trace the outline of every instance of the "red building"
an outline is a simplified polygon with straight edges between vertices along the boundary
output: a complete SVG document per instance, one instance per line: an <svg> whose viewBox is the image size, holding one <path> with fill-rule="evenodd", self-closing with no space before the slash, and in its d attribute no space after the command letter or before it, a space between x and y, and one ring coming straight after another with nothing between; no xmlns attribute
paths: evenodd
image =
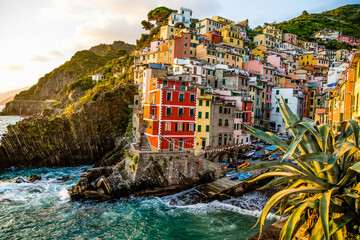
<svg viewBox="0 0 360 240"><path fill-rule="evenodd" d="M209 41L210 43L215 44L222 43L223 41L223 37L219 31L213 30L212 32L208 33L205 34L205 35Z"/></svg>
<svg viewBox="0 0 360 240"><path fill-rule="evenodd" d="M145 134L147 136L152 149L162 151L162 150L173 151L194 150L195 134L196 112L196 105L197 89L190 86L190 82L175 80L156 78L151 78L149 85L149 102L144 104L144 118L146 130Z"/></svg>
<svg viewBox="0 0 360 240"><path fill-rule="evenodd" d="M354 46L359 46L360 44L359 39L356 38L352 36L342 36L338 37L338 42L344 42Z"/></svg>

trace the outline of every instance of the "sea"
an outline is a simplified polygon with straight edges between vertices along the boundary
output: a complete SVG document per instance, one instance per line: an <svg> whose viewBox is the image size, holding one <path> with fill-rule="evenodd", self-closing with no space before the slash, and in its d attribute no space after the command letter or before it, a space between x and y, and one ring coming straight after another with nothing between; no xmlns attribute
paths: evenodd
<svg viewBox="0 0 360 240"><path fill-rule="evenodd" d="M195 188L165 197L149 197L139 198L131 197L125 200L114 200L103 202L92 201L78 202L71 201L67 191L72 186L76 184L80 176L89 166L80 166L78 167L52 169L46 168L30 169L22 169L12 168L0 173L0 239L155 239L246 239L259 231L258 227L252 229L268 197L258 192L252 192L239 197L223 201L214 201L209 203L189 204L193 198L201 194ZM0 137L6 130L7 126L21 120L20 116L0 116ZM33 183L13 183L10 179L19 178L25 179L32 174L39 175L43 178ZM269 225L277 220L277 216L270 214L265 225ZM63 177L70 177L69 181L64 182L59 179Z"/></svg>

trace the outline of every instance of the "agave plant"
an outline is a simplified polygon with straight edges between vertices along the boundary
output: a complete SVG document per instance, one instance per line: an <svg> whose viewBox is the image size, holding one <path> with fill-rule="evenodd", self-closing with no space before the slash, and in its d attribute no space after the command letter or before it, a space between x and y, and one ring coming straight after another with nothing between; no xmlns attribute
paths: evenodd
<svg viewBox="0 0 360 240"><path fill-rule="evenodd" d="M353 120L341 122L340 133L335 134L328 124L317 125L307 122L302 122L297 115L293 113L282 98L282 104L278 103L280 109L287 127L293 136L293 140L289 145L276 135L270 132L265 132L244 124L247 129L246 132L269 143L277 146L280 151L285 152L281 161L266 163L250 167L246 171L258 169L272 169L251 181L256 181L267 178L274 178L260 189L264 189L272 186L287 185L284 189L274 194L268 201L259 217L256 225L260 224L260 237L262 233L266 217L271 210L277 207L277 212L281 217L288 216L280 235L280 239L292 239L300 228L307 228L311 240L322 239L344 239L353 228L360 225L360 173L359 150L359 125ZM284 160L291 159L293 163Z"/></svg>

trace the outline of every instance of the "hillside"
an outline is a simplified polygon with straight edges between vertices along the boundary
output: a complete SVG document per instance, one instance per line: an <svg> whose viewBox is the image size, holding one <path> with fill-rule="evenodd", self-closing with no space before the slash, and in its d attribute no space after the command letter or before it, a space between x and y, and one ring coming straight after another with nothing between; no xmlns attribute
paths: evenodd
<svg viewBox="0 0 360 240"><path fill-rule="evenodd" d="M277 26L285 32L292 33L297 35L301 38L307 40L313 40L311 35L315 32L322 29L327 28L339 30L343 31L343 35L347 35L354 36L360 39L360 4L353 5L347 5L325 12L317 14L308 14L305 10L302 15L296 18L277 24Z"/></svg>
<svg viewBox="0 0 360 240"><path fill-rule="evenodd" d="M29 89L29 87L25 87L23 88L17 89L5 92L4 93L0 93L0 105L5 105L6 103L11 101L12 99L13 101L14 96L22 91Z"/></svg>
<svg viewBox="0 0 360 240"><path fill-rule="evenodd" d="M75 81L90 74L101 67L105 65L108 61L119 57L116 53L118 49L123 49L130 53L134 46L121 41L116 41L112 44L101 44L93 47L88 50L77 51L74 56L68 61L39 79L37 84L33 85L30 89L23 91L16 95L13 102L8 103L2 112L4 114L18 114L29 115L41 112L42 109L48 105L42 105L42 101L49 99L57 101L61 100L66 94L67 89L66 86ZM25 109L29 109L28 103L31 99L31 110L24 112ZM37 106L35 101L40 102Z"/></svg>

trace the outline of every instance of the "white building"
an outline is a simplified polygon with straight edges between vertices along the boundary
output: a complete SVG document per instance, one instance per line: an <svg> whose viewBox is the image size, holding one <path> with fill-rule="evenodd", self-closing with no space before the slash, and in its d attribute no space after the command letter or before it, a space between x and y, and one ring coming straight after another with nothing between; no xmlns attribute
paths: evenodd
<svg viewBox="0 0 360 240"><path fill-rule="evenodd" d="M278 132L285 133L286 125L284 121L284 119L281 113L280 108L277 103L276 99L279 99L281 104L281 95L293 113L298 115L300 119L302 119L303 107L303 98L301 90L294 89L292 88L287 88L275 87L272 89L272 93L271 100L272 108L270 117L270 121L275 123L277 133Z"/></svg>
<svg viewBox="0 0 360 240"><path fill-rule="evenodd" d="M168 19L168 25L170 26L174 26L178 23L183 23L186 28L190 27L192 15L192 10L188 8L185 8L181 7L178 11L177 13L171 13L171 14Z"/></svg>
<svg viewBox="0 0 360 240"><path fill-rule="evenodd" d="M104 79L104 76L101 74L94 74L96 75L92 75L92 80L98 81Z"/></svg>
<svg viewBox="0 0 360 240"><path fill-rule="evenodd" d="M338 36L339 38L342 34L343 33L339 30L337 30L325 28L326 29L320 30L318 31L313 34L314 39L319 38L322 40L326 42L328 42L332 40L336 40L337 42Z"/></svg>

